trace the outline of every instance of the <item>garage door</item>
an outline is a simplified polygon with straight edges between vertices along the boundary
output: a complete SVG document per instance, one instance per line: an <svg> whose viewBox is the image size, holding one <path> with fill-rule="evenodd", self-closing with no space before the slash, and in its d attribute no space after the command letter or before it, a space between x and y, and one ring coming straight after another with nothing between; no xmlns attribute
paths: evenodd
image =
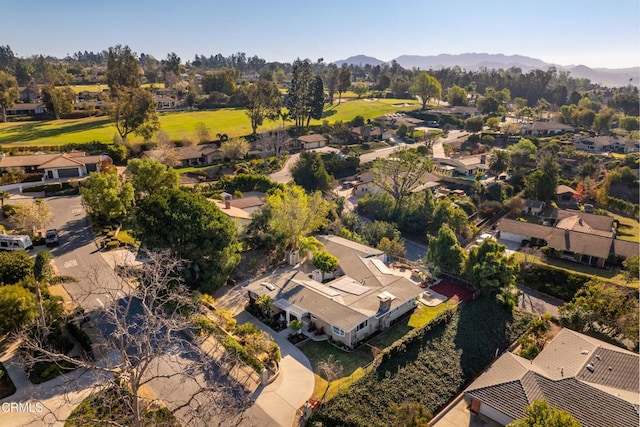
<svg viewBox="0 0 640 427"><path fill-rule="evenodd" d="M58 169L58 175L60 178L73 177L78 177L80 176L78 168L67 168L63 169Z"/></svg>

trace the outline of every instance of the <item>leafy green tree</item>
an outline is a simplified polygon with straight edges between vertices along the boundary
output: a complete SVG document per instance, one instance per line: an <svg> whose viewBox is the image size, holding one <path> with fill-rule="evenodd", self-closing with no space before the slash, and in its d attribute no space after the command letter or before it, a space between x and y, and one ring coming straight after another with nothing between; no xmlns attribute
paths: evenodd
<svg viewBox="0 0 640 427"><path fill-rule="evenodd" d="M492 239L486 239L478 246L471 249L465 266L465 275L478 289L488 293L496 291L514 284L519 270L519 266L513 256L505 256L505 246L501 245Z"/></svg>
<svg viewBox="0 0 640 427"><path fill-rule="evenodd" d="M530 174L525 177L525 193L528 198L546 201L553 200L556 196L556 190L559 178L559 167L557 162L553 156L547 156L542 159L540 166L540 169Z"/></svg>
<svg viewBox="0 0 640 427"><path fill-rule="evenodd" d="M473 133L477 133L482 131L484 124L482 116L474 116L465 120L464 125L464 129L469 132Z"/></svg>
<svg viewBox="0 0 640 427"><path fill-rule="evenodd" d="M394 218L399 215L403 200L422 183L425 173L429 171L431 164L427 158L420 155L416 150L406 149L400 149L391 154L389 158L376 160L372 169L375 179L375 183L392 196L396 202L394 209Z"/></svg>
<svg viewBox="0 0 640 427"><path fill-rule="evenodd" d="M269 227L275 235L281 237L283 244L282 250L298 249L300 238L316 231L328 223L327 216L329 209L329 205L322 197L321 193L317 192L308 196L300 186L287 186L282 189L276 189L271 195L267 196L267 204L271 212L271 216L269 220Z"/></svg>
<svg viewBox="0 0 640 427"><path fill-rule="evenodd" d="M390 222L377 220L372 222L363 222L358 231L367 244L374 247L378 245L380 241L384 238L399 240L401 236L395 224Z"/></svg>
<svg viewBox="0 0 640 427"><path fill-rule="evenodd" d="M26 251L12 251L8 252L0 252L0 284L9 285L15 284L28 277L32 276L34 271L34 261Z"/></svg>
<svg viewBox="0 0 640 427"><path fill-rule="evenodd" d="M524 138L522 138L517 144L509 146L508 150L510 154L510 163L513 168L515 173L521 175L523 171L530 163L535 162L538 150L531 140Z"/></svg>
<svg viewBox="0 0 640 427"><path fill-rule="evenodd" d="M116 95L123 89L130 88L136 88L140 86L140 80L141 68L135 53L127 46L116 45L108 49L107 58L107 66L106 81L110 89L112 96Z"/></svg>
<svg viewBox="0 0 640 427"><path fill-rule="evenodd" d="M316 252L313 256L312 261L313 265L322 272L323 280L325 275L323 274L332 272L336 270L338 266L339 262L337 258L325 250Z"/></svg>
<svg viewBox="0 0 640 427"><path fill-rule="evenodd" d="M633 255L626 258L623 262L625 280L628 282L631 282L639 279L640 271L640 256L636 255Z"/></svg>
<svg viewBox="0 0 640 427"><path fill-rule="evenodd" d="M546 400L535 400L534 403L525 408L525 417L521 419L511 422L507 427L580 427L581 423L568 412L549 405Z"/></svg>
<svg viewBox="0 0 640 427"><path fill-rule="evenodd" d="M639 131L640 129L640 123L638 117L629 116L625 116L620 119L620 128L630 133L635 131Z"/></svg>
<svg viewBox="0 0 640 427"><path fill-rule="evenodd" d="M329 102L333 105L334 99L334 95L336 91L340 70L334 65L330 65L327 70L325 80L325 85L326 85L329 98Z"/></svg>
<svg viewBox="0 0 640 427"><path fill-rule="evenodd" d="M56 119L60 119L61 114L70 114L73 110L73 104L77 97L75 93L71 87L67 86L62 87L62 88L51 85L47 85L42 89L43 101L48 109L54 113Z"/></svg>
<svg viewBox="0 0 640 427"><path fill-rule="evenodd" d="M368 92L369 89L367 85L363 83L358 83L353 86L353 92L357 94L358 99L359 99Z"/></svg>
<svg viewBox="0 0 640 427"><path fill-rule="evenodd" d="M466 258L464 250L460 245L456 236L452 229L445 223L440 228L436 237L430 237L427 254L427 260L433 263L444 271L457 275L462 271Z"/></svg>
<svg viewBox="0 0 640 427"><path fill-rule="evenodd" d="M0 71L0 107L2 110L3 123L7 121L7 117L6 110L12 107L15 103L18 98L18 85L16 79L12 76L4 71Z"/></svg>
<svg viewBox="0 0 640 427"><path fill-rule="evenodd" d="M463 237L469 235L469 222L467 214L465 212L460 206L453 204L451 200L447 198L442 198L437 203L433 211L433 217L428 229L432 235L436 235L438 232L441 225L446 224L458 235Z"/></svg>
<svg viewBox="0 0 640 427"><path fill-rule="evenodd" d="M221 151L224 157L233 160L239 160L244 158L250 149L250 145L246 139L241 137L231 138L221 143Z"/></svg>
<svg viewBox="0 0 640 427"><path fill-rule="evenodd" d="M340 69L338 76L337 86L337 90L339 95L339 100L338 104L342 103L341 102L341 94L348 90L351 85L351 71L345 63Z"/></svg>
<svg viewBox="0 0 640 427"><path fill-rule="evenodd" d="M188 283L205 291L214 290L223 285L240 260L237 241L237 230L232 220L213 204L203 196L184 191L178 188L172 188L155 193L142 200L136 213L135 227L136 233L145 247L153 249L167 249L181 259L189 261L185 274Z"/></svg>
<svg viewBox="0 0 640 427"><path fill-rule="evenodd" d="M403 243L397 238L390 239L387 237L382 237L378 243L376 247L380 250L391 256L400 257L406 257L406 250Z"/></svg>
<svg viewBox="0 0 640 427"><path fill-rule="evenodd" d="M141 136L148 140L159 127L158 117L156 111L156 105L152 95L149 91L141 88L124 88L119 90L113 100L112 104L107 110L110 117L123 143L126 143L127 136L132 133Z"/></svg>
<svg viewBox="0 0 640 427"><path fill-rule="evenodd" d="M256 135L258 126L261 126L266 118L275 118L282 105L282 96L275 82L260 79L255 83L248 84L243 90L246 100L246 109L245 114L250 118L253 135Z"/></svg>
<svg viewBox="0 0 640 427"><path fill-rule="evenodd" d="M465 89L459 86L455 85L447 89L447 102L452 106L463 106L467 105L467 93Z"/></svg>
<svg viewBox="0 0 640 427"><path fill-rule="evenodd" d="M327 171L323 160L319 153L306 151L300 154L298 162L292 167L291 172L293 178L295 182L306 190L311 191L319 190L326 191L330 189L333 178Z"/></svg>
<svg viewBox="0 0 640 427"><path fill-rule="evenodd" d="M134 194L137 200L139 200L147 196L166 189L177 188L179 181L179 177L177 173L174 169L163 164L156 160L147 158L129 160L127 164L126 175L134 190Z"/></svg>
<svg viewBox="0 0 640 427"><path fill-rule="evenodd" d="M425 109L430 99L433 98L440 99L442 96L442 88L440 82L433 76L426 72L418 72L414 77L412 86L410 88L411 94L419 98L421 102L423 111Z"/></svg>
<svg viewBox="0 0 640 427"><path fill-rule="evenodd" d="M489 171L496 175L496 176L508 170L510 157L509 152L505 150L501 150L493 150L489 158Z"/></svg>
<svg viewBox="0 0 640 427"><path fill-rule="evenodd" d="M124 181L114 173L107 173L93 172L89 176L81 185L80 192L83 204L87 209L90 215L100 219L110 221L125 216L134 203L134 189L132 184Z"/></svg>
<svg viewBox="0 0 640 427"><path fill-rule="evenodd" d="M296 61L293 66L293 73L288 93L285 101L285 105L289 111L290 117L295 120L297 127L302 127L309 122L312 112L316 100L318 84L317 80L313 74L309 60L303 61Z"/></svg>
<svg viewBox="0 0 640 427"><path fill-rule="evenodd" d="M10 332L17 331L22 327L35 320L38 314L36 299L33 293L19 285L6 285L0 287L0 336Z"/></svg>
<svg viewBox="0 0 640 427"><path fill-rule="evenodd" d="M127 149L124 145L118 144L109 144L106 149L106 154L114 161L112 162L118 163L124 161L127 157Z"/></svg>

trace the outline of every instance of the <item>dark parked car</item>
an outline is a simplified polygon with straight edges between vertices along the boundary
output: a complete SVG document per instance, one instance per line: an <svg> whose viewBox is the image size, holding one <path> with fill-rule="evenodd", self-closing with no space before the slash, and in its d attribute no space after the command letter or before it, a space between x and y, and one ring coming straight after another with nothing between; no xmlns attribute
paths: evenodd
<svg viewBox="0 0 640 427"><path fill-rule="evenodd" d="M51 229L46 231L45 239L46 245L47 246L58 246L59 244L59 238L58 233L56 229Z"/></svg>

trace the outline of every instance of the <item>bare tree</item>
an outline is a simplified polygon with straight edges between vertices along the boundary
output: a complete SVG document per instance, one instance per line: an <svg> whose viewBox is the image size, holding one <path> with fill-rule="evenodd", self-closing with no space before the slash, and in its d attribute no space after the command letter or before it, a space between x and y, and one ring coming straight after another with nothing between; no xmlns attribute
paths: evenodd
<svg viewBox="0 0 640 427"><path fill-rule="evenodd" d="M47 224L51 221L53 215L47 203L45 203L40 199L35 199L34 201L20 206L9 220L12 225L16 228L34 233L45 228Z"/></svg>
<svg viewBox="0 0 640 427"><path fill-rule="evenodd" d="M317 368L320 372L327 380L327 386L323 394L322 399L323 401L332 381L334 381L342 377L344 372L344 369L340 361L336 360L334 355L330 354L327 358L323 360L318 363Z"/></svg>
<svg viewBox="0 0 640 427"><path fill-rule="evenodd" d="M284 148L286 146L287 134L283 128L278 130L258 135L256 143L258 148L260 149L261 155L266 167L266 159L271 155L275 155L277 161L279 162Z"/></svg>
<svg viewBox="0 0 640 427"><path fill-rule="evenodd" d="M204 346L202 340L193 337L192 314L199 310L180 277L182 262L166 254L149 254L150 262L135 268L123 265L115 267L121 273L115 285L111 276L108 285L103 284L108 275L96 271L92 278L94 292L115 296L114 300L92 316L94 322L107 338L103 351L93 357L73 357L44 342L38 333L21 333L23 359L28 367L38 362L63 364L95 377L92 405L108 406L88 413L73 414L68 420L73 425L132 425L138 427L148 425L176 425L174 415L185 425L211 425L239 423L250 401L244 387L229 376L230 370L237 366L237 359L228 353L218 344ZM79 387L75 380L66 384L74 390ZM112 414L111 419L104 419L106 414Z"/></svg>
<svg viewBox="0 0 640 427"><path fill-rule="evenodd" d="M170 139L168 135L164 131L159 131L157 135L157 147L149 152L148 156L166 165L171 166L176 166L179 164L178 155L175 145Z"/></svg>

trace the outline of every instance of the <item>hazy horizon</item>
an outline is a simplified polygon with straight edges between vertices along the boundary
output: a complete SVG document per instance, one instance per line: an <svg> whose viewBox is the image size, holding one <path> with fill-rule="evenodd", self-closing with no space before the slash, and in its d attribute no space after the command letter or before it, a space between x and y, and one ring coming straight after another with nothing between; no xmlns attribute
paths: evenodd
<svg viewBox="0 0 640 427"><path fill-rule="evenodd" d="M482 3L470 0L461 0L453 4L434 3L418 0L407 0L392 4L380 1L353 0L348 2L333 0L298 2L287 0L275 2L248 0L240 4L226 0L211 2L191 0L167 4L142 0L134 2L118 0L99 6L75 0L32 0L27 8L13 2L3 6L3 24L0 28L0 44L9 45L17 56L26 57L39 54L63 57L78 51L100 51L117 44L129 45L134 52L150 54L161 60L170 52L176 52L183 61L193 60L194 55L230 54L243 51L249 56L256 55L268 61L291 62L299 57L332 62L361 54L388 61L403 55L425 55L483 53L525 56L560 65L583 65L593 68L626 68L640 66L640 3L636 0L614 0L607 3L575 0L524 2L497 0Z"/></svg>

